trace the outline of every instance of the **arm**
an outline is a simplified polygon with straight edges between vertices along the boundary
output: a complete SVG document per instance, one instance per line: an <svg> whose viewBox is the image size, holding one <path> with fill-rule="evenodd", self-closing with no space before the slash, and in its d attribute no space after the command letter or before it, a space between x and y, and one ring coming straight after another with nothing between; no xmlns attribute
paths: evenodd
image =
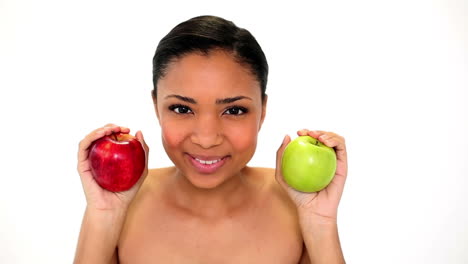
<svg viewBox="0 0 468 264"><path fill-rule="evenodd" d="M309 258L311 263L317 264L324 263L330 264L335 263L345 263L339 239L337 224L337 213L339 202L341 198L347 176L347 156L344 138L331 132L302 130L297 132L299 136L307 135L316 138L326 145L335 149L337 160L337 168L333 179L329 185L324 189L318 192L312 193L305 193L297 191L288 186L284 180L281 171L281 160L283 152L290 140L287 135L277 153L276 181L284 188L297 208L299 218L299 222L306 250L301 263L308 263L307 258Z"/></svg>
<svg viewBox="0 0 468 264"><path fill-rule="evenodd" d="M78 154L78 170L85 194L87 205L84 215L75 256L75 263L118 263L117 250L117 246L120 234L124 224L128 208L130 204L144 180L147 174L147 167L139 180L133 187L126 191L114 193L101 188L94 179L91 173L88 157L89 148L94 141L106 135L117 132L128 133L130 129L109 124L92 132L88 135L80 142ZM141 142L146 154L146 165L147 163L149 149L145 142L141 132L137 132L136 137Z"/></svg>
<svg viewBox="0 0 468 264"><path fill-rule="evenodd" d="M345 263L339 239L338 230L336 220L328 220L318 219L315 217L310 217L306 215L300 215L299 218L300 224L309 261L308 263Z"/></svg>
<svg viewBox="0 0 468 264"><path fill-rule="evenodd" d="M125 211L115 212L111 212L96 210L89 208L87 208L84 215L78 242L74 263L117 263L116 252L117 243L125 220Z"/></svg>

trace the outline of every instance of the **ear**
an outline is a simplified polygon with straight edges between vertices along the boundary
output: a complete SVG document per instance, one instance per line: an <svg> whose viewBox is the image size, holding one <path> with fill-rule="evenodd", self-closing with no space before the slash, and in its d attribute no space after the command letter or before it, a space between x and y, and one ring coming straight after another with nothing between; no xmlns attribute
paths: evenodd
<svg viewBox="0 0 468 264"><path fill-rule="evenodd" d="M259 130L259 132L261 128L264 121L266 114L267 105L268 97L268 96L269 95L265 94L262 104L262 110L260 123Z"/></svg>
<svg viewBox="0 0 468 264"><path fill-rule="evenodd" d="M157 97L154 89L153 91L152 89L151 93L154 107L156 115L159 121L159 118L160 120L157 102Z"/></svg>

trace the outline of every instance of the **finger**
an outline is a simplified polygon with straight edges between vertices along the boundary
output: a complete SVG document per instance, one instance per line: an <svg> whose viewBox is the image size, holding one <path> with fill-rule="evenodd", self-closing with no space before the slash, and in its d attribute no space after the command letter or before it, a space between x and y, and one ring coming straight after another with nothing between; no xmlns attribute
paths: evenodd
<svg viewBox="0 0 468 264"><path fill-rule="evenodd" d="M98 139L106 135L107 131L107 128L103 127L94 131L89 134L83 139L80 141L79 146L78 157L78 161L81 162L87 159L88 155L89 148L92 143L93 142Z"/></svg>
<svg viewBox="0 0 468 264"><path fill-rule="evenodd" d="M345 139L342 137L336 134L332 133L326 133L319 136L318 140L325 144L326 146L334 148L338 151L345 150L346 148L345 143Z"/></svg>
<svg viewBox="0 0 468 264"><path fill-rule="evenodd" d="M109 123L104 126L102 127L104 128L113 130L114 129L118 127L118 126L112 123Z"/></svg>
<svg viewBox="0 0 468 264"><path fill-rule="evenodd" d="M146 152L150 151L149 150L149 148L144 139L143 133L141 131L137 131L135 135L135 136L141 143Z"/></svg>
<svg viewBox="0 0 468 264"><path fill-rule="evenodd" d="M334 139L338 138L340 136L332 132L322 131L317 131L319 130L315 131L309 131L308 135L314 138L315 138L324 144L330 147L335 147L336 143Z"/></svg>
<svg viewBox="0 0 468 264"><path fill-rule="evenodd" d="M284 150L290 141L291 140L289 136L290 135L285 135L281 144L277 151L276 155L277 165L280 165L280 160L284 151Z"/></svg>
<svg viewBox="0 0 468 264"><path fill-rule="evenodd" d="M121 133L128 134L130 131L130 129L126 127L120 126L114 126L111 131L114 133Z"/></svg>
<svg viewBox="0 0 468 264"><path fill-rule="evenodd" d="M336 156L337 160L337 166L335 176L330 184L327 188L329 191L337 194L336 197L340 198L342 193L347 176L347 156L345 140L342 136L332 132L322 131L309 131L308 135L317 139L321 142L327 146L335 149Z"/></svg>
<svg viewBox="0 0 468 264"><path fill-rule="evenodd" d="M319 137L319 140L326 145L335 149L336 156L338 164L336 172L335 171L336 175L344 176L344 180L346 177L348 168L347 167L347 152L346 147L345 140L343 137L331 132L326 132Z"/></svg>
<svg viewBox="0 0 468 264"><path fill-rule="evenodd" d="M319 130L311 130L313 131L308 131L307 135L311 136L312 137L317 139L322 135L327 132Z"/></svg>
<svg viewBox="0 0 468 264"><path fill-rule="evenodd" d="M146 163L146 167L148 166L149 152L149 147L146 143L144 139L143 133L141 131L137 131L135 135L137 139L142 145L144 149L145 153Z"/></svg>
<svg viewBox="0 0 468 264"><path fill-rule="evenodd" d="M145 165L145 169L141 177L132 189L139 188L140 185L142 184L146 177L148 173L148 162L149 152L149 148L144 139L143 133L140 130L136 132L135 136L137 139L142 145L144 149L145 153L145 159L146 164ZM139 187L136 187L137 186Z"/></svg>
<svg viewBox="0 0 468 264"><path fill-rule="evenodd" d="M308 134L309 130L307 129L300 129L302 130L298 130L297 133L298 136L306 136Z"/></svg>
<svg viewBox="0 0 468 264"><path fill-rule="evenodd" d="M80 150L84 150L88 149L92 142L106 135L109 135L113 133L113 130L117 130L119 126L111 126L107 125L107 126L102 127L95 130L90 133L81 141L80 142Z"/></svg>
<svg viewBox="0 0 468 264"><path fill-rule="evenodd" d="M275 177L278 182L282 184L285 184L283 179L282 176L281 170L282 158L284 151L286 147L289 143L291 140L288 134L284 138L282 143L277 151L276 162L276 168Z"/></svg>
<svg viewBox="0 0 468 264"><path fill-rule="evenodd" d="M344 137L332 132L320 131L310 131L308 135L314 137L327 146L335 149L336 154L338 160L346 160L347 158L346 146Z"/></svg>
<svg viewBox="0 0 468 264"><path fill-rule="evenodd" d="M109 135L113 133L121 133L128 134L130 131L130 129L126 127L120 126L113 124L109 124L103 127L106 128L106 135Z"/></svg>
<svg viewBox="0 0 468 264"><path fill-rule="evenodd" d="M324 132L324 133L320 135L317 139L324 144L329 147L336 147L340 144L340 140L339 136L333 133L329 132Z"/></svg>
<svg viewBox="0 0 468 264"><path fill-rule="evenodd" d="M108 124L103 127L97 129L88 134L84 139L80 141L79 146L78 157L78 161L81 162L86 160L88 156L88 152L89 148L94 141L107 135L109 135L113 133L123 132L123 133L127 132L127 133L131 131L129 129L125 127L121 127L113 124Z"/></svg>

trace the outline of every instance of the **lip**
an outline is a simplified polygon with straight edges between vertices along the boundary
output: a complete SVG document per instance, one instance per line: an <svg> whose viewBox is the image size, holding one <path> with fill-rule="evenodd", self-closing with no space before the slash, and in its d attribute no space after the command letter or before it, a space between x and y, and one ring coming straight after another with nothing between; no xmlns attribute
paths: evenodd
<svg viewBox="0 0 468 264"><path fill-rule="evenodd" d="M187 153L186 155L192 165L199 173L206 174L210 174L214 173L224 165L229 157L230 156L215 156L195 155L189 154ZM206 164L200 162L199 160L208 161L217 161L210 164L206 163Z"/></svg>

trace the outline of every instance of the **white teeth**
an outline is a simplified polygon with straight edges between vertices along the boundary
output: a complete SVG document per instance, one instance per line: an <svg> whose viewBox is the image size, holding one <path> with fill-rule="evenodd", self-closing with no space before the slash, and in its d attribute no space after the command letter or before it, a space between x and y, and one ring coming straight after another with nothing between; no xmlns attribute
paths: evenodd
<svg viewBox="0 0 468 264"><path fill-rule="evenodd" d="M218 162L222 159L214 160L208 160L210 161L203 160L196 158L194 159L196 160L200 163L202 164L206 164L210 165Z"/></svg>

